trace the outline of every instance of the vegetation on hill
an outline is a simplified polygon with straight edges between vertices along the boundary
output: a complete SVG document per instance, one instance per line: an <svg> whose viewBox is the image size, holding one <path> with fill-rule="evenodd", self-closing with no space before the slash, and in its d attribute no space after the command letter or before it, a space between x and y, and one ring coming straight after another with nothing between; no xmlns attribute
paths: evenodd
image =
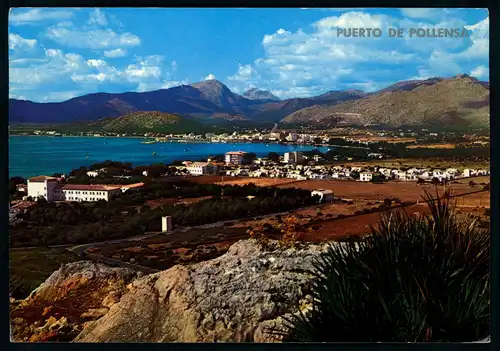
<svg viewBox="0 0 500 351"><path fill-rule="evenodd" d="M141 234L147 231L161 231L161 216L167 215L172 216L173 224L189 226L205 224L225 220L242 218L290 210L312 204L317 202L317 197L312 197L310 191L291 188L283 189L251 185L241 186L220 186L211 184L201 185L184 181L175 183L148 183L143 188L129 190L107 202L103 200L97 202L81 203L51 203L41 200L25 212L17 215L24 220L10 227L11 247L37 246L95 242L116 238L123 238ZM175 204L175 199L201 197L211 196L213 197L190 205ZM146 201L166 198L173 200L166 205L150 209ZM247 199L249 195L256 196L252 200Z"/></svg>
<svg viewBox="0 0 500 351"><path fill-rule="evenodd" d="M434 201L428 193L426 199L432 215L423 217L395 213L384 216L378 228L372 229L372 235L361 242L331 247L316 263L312 273L315 277L312 292L314 302L311 310L288 319L285 329L275 329L270 332L283 335L286 341L305 342L463 342L479 340L489 335L490 310L489 283L490 229L478 229L475 223L468 225L458 222L448 199Z"/></svg>
<svg viewBox="0 0 500 351"><path fill-rule="evenodd" d="M85 132L112 132L132 134L138 134L150 132L177 133L183 133L197 131L201 129L201 125L197 121L190 120L175 114L153 111L141 111L128 114L123 116L111 118L106 118L93 121L73 123L57 127L58 131Z"/></svg>
<svg viewBox="0 0 500 351"><path fill-rule="evenodd" d="M489 89L473 78L466 76L459 76L449 79L433 80L431 84L419 84L411 86L412 90L400 89L380 92L368 95L360 99L347 101L334 105L311 106L293 113L283 119L281 123L318 122L325 124L332 122L336 123L359 124L378 124L396 126L407 125L407 126L440 124L446 123L460 127L466 126L487 128L489 124Z"/></svg>

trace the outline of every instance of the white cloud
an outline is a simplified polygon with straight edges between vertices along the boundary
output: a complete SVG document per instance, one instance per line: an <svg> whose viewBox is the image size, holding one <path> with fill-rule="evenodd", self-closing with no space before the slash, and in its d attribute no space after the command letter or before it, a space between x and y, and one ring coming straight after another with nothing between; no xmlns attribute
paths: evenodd
<svg viewBox="0 0 500 351"><path fill-rule="evenodd" d="M470 72L470 75L477 78L485 78L489 76L489 69L486 67L482 65L477 67Z"/></svg>
<svg viewBox="0 0 500 351"><path fill-rule="evenodd" d="M136 90L137 92L154 91L154 90L167 89L178 86L188 84L188 80L178 81L172 81L168 80L168 76L164 81L160 82L145 82L139 83L139 84Z"/></svg>
<svg viewBox="0 0 500 351"><path fill-rule="evenodd" d="M203 78L203 80L214 80L216 79L215 75L211 74L209 74L209 75Z"/></svg>
<svg viewBox="0 0 500 351"><path fill-rule="evenodd" d="M10 33L8 37L9 39L9 49L13 50L20 49L33 49L37 43L37 39L26 39L17 34L13 33Z"/></svg>
<svg viewBox="0 0 500 351"><path fill-rule="evenodd" d="M26 10L24 9L12 9L9 13L9 23L14 25L33 24L37 24L43 21L48 20L61 20L70 19L73 15L72 11L66 10L54 10L45 8L41 9L39 8Z"/></svg>
<svg viewBox="0 0 500 351"><path fill-rule="evenodd" d="M430 28L434 27L463 28L467 23L459 16L465 13L446 12L441 9L432 9L432 21L415 19L424 15L424 11L415 11L405 18L392 17L385 14L373 14L358 10L341 13L323 18L313 23L307 31L300 29L293 31L288 28L279 28L274 33L264 35L262 41L264 55L248 65L239 65L236 73L228 77L239 90L244 90L251 84L274 93L281 98L293 96L310 96L331 90L355 87L368 91L383 88L383 84L389 85L396 81L405 79L412 74L419 78L425 77L454 75L468 71L481 64L470 67L462 62L480 59L487 60L488 42L483 38L488 29L488 18L470 27L474 33L470 38L408 38L408 28ZM379 38L359 38L338 36L337 28L381 28L383 35ZM406 29L402 39L388 37L387 32L389 27Z"/></svg>
<svg viewBox="0 0 500 351"><path fill-rule="evenodd" d="M53 26L47 29L46 36L50 39L62 45L66 45L70 47L80 48L97 49L132 47L140 45L140 39L135 35L128 32L119 34L110 29L100 29L87 31L75 30Z"/></svg>
<svg viewBox="0 0 500 351"><path fill-rule="evenodd" d="M89 17L88 24L94 25L93 24L101 26L106 26L108 23L107 19L104 13L98 8L96 8L90 15Z"/></svg>
<svg viewBox="0 0 500 351"><path fill-rule="evenodd" d="M123 57L127 55L127 50L119 48L117 49L116 49L104 51L104 56L110 58L112 58Z"/></svg>
<svg viewBox="0 0 500 351"><path fill-rule="evenodd" d="M176 71L178 67L177 63L175 60L171 62L171 67L172 71Z"/></svg>
<svg viewBox="0 0 500 351"><path fill-rule="evenodd" d="M238 70L236 74L232 76L228 77L228 80L232 80L239 81L248 82L252 80L259 79L260 79L260 75L258 73L255 68L253 68L250 64L244 65L239 64Z"/></svg>
<svg viewBox="0 0 500 351"><path fill-rule="evenodd" d="M70 53L65 54L62 50L56 49L46 49L44 58L37 61L41 64L35 65L31 65L27 67L9 67L9 83L22 87L36 86L44 83L56 81L65 78L73 72L77 72L87 67L86 62L81 55Z"/></svg>

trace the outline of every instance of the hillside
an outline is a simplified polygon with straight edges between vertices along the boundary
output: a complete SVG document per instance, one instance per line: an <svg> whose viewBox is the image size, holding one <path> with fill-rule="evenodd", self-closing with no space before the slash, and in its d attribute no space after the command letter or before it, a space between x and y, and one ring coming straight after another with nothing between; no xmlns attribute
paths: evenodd
<svg viewBox="0 0 500 351"><path fill-rule="evenodd" d="M436 78L420 81L416 80L399 82L377 92L367 94L359 90L330 91L319 96L306 98L294 98L278 101L256 98L266 96L272 98L272 94L255 89L246 92L247 98L234 93L222 83L216 80L209 80L193 84L141 93L131 92L117 94L101 93L91 94L56 103L39 103L13 99L9 99L9 124L47 124L91 121L130 114L139 111L154 111L177 114L205 123L217 122L248 121L254 123L307 123L311 121L330 123L334 125L341 123L367 124L414 125L432 122L457 124L463 126L474 125L485 126L489 125L489 84L464 75L449 79Z"/></svg>
<svg viewBox="0 0 500 351"><path fill-rule="evenodd" d="M257 88L251 88L243 93L243 97L244 97L251 100L263 100L276 101L280 101L280 99L270 92L268 91L261 90Z"/></svg>
<svg viewBox="0 0 500 351"><path fill-rule="evenodd" d="M294 112L282 119L280 123L307 123L314 122L328 124L373 124L393 126L446 124L458 127L466 127L487 128L489 124L489 89L484 83L465 75L460 75L449 79L432 79L428 81L417 81L403 82L357 100L343 102L336 105L312 106Z"/></svg>
<svg viewBox="0 0 500 351"><path fill-rule="evenodd" d="M219 112L225 112L224 109L207 100L205 95L200 91L190 86L179 86L173 88L141 93L131 92L116 94L100 93L87 95L56 103L36 103L28 101L9 99L9 123L58 123L95 120L108 117L116 117L136 111L156 111L176 113L186 115L195 113L207 116Z"/></svg>
<svg viewBox="0 0 500 351"><path fill-rule="evenodd" d="M171 133L177 133L192 132L200 129L201 125L198 122L190 120L174 114L166 113L155 111L140 111L128 114L123 116L111 118L105 118L94 121L86 122L80 122L62 125L57 129L75 132L107 132L130 133L162 132Z"/></svg>

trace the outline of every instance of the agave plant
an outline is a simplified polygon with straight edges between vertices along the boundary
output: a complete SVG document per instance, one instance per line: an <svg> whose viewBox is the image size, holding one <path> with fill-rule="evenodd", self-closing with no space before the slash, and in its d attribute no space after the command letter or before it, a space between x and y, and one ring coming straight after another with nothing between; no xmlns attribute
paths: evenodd
<svg viewBox="0 0 500 351"><path fill-rule="evenodd" d="M384 213L377 228L372 228L372 235L360 242L348 242L330 247L315 263L312 273L314 277L312 291L314 302L311 310L285 319L284 327L271 329L270 333L281 336L284 341L317 342L453 342L478 340L489 335L489 230L479 230L474 223L467 224L457 221L449 192L445 192L443 199L426 193L424 197L431 215L413 216L403 212Z"/></svg>

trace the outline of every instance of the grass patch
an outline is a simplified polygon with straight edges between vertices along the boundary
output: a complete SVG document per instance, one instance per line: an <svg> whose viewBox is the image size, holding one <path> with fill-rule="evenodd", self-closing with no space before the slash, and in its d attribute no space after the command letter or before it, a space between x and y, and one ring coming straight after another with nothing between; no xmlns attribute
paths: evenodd
<svg viewBox="0 0 500 351"><path fill-rule="evenodd" d="M81 260L79 257L69 252L62 248L58 248L52 249L40 247L35 249L27 249L11 250L9 254L9 291L11 296L19 299L27 297L31 292L42 283L55 271L59 269L62 264L73 262Z"/></svg>

